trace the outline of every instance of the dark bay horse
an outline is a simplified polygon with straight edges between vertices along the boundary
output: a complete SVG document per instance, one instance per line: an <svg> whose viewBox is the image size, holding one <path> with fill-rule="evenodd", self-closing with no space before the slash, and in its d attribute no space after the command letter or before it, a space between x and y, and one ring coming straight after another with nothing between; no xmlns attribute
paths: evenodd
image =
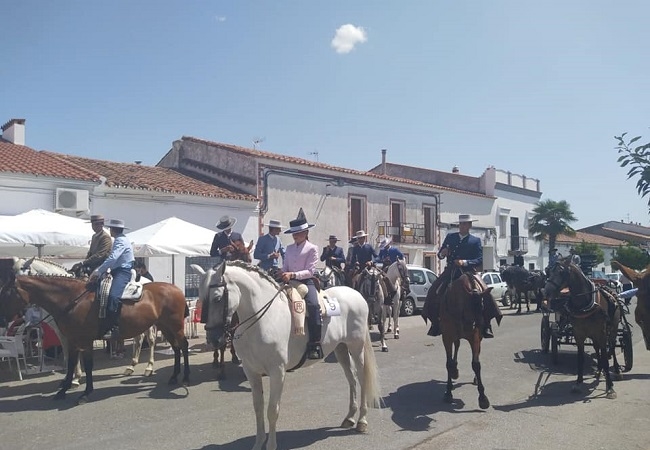
<svg viewBox="0 0 650 450"><path fill-rule="evenodd" d="M650 351L650 266L639 272L625 266L617 261L612 261L611 265L614 270L618 269L623 273L625 277L629 279L638 290L636 294L637 298L637 304L635 310L635 320L642 330L646 349Z"/></svg>
<svg viewBox="0 0 650 450"><path fill-rule="evenodd" d="M598 360L598 369L597 376L604 371L606 381L606 397L610 399L617 398L609 368L609 356L613 357L614 372L620 376L620 368L615 355L615 346L618 327L622 314L620 305L616 301L615 296L605 287L596 285L586 277L579 267L571 263L569 257L559 261L549 268L548 278L544 290L550 300L557 298L564 287L569 289L569 295L565 310L571 323L578 351L577 358L577 380L571 391L579 393L583 382L585 339L590 338L593 344Z"/></svg>
<svg viewBox="0 0 650 450"><path fill-rule="evenodd" d="M480 356L482 336L481 324L482 306L485 301L484 296L490 296L491 288L487 288L477 279L471 280L472 274L465 273L451 283L443 295L440 306L440 327L442 334L442 338L446 353L446 365L448 374L446 391L444 395L444 400L449 403L453 403L453 381L459 377L457 356L461 338L467 340L470 346L472 354L472 360L471 364L475 375L474 381L478 388L479 395L478 400L480 409L487 409L490 405L489 399L485 394L484 386L482 382ZM433 295L432 290L428 294ZM427 304L431 300L427 298Z"/></svg>
<svg viewBox="0 0 650 450"><path fill-rule="evenodd" d="M87 289L86 283L73 278L18 275L13 281L4 285L0 301L4 310L22 308L27 304L34 304L46 310L53 316L61 331L68 338L68 372L54 399L64 399L67 390L71 387L72 376L81 350L86 374L86 389L78 400L78 404L86 403L93 390L93 341L98 338L100 333L99 302L95 300L95 294ZM123 338L132 338L148 330L152 325L156 325L173 348L175 357L174 368L169 384L175 384L180 373L180 356L182 351L184 359L183 385L189 384L188 342L184 334L184 320L187 314L186 300L181 290L172 284L157 282L145 284L142 297L138 302L123 301L120 318L120 333Z"/></svg>
<svg viewBox="0 0 650 450"><path fill-rule="evenodd" d="M540 306L543 296L543 291L546 280L546 276L544 272L540 271L529 271L522 267L518 266L508 266L501 271L502 280L507 283L508 287L514 293L511 307L514 307L515 300L517 303L517 314L521 313L521 295L524 294L526 302L527 311L530 312L530 300L529 295L532 291L536 298L538 310Z"/></svg>

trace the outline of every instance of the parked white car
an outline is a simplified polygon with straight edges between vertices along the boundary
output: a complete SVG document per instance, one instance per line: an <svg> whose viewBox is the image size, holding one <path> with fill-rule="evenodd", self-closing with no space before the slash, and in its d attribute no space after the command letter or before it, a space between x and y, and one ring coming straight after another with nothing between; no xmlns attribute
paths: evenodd
<svg viewBox="0 0 650 450"><path fill-rule="evenodd" d="M620 273L606 273L605 276L609 281L608 284L609 284L615 289L617 293L621 293L623 290L623 281L622 283L623 275Z"/></svg>
<svg viewBox="0 0 650 450"><path fill-rule="evenodd" d="M408 265L408 273L410 284L410 292L402 303L401 311L401 315L406 316L410 316L423 307L427 296L428 290L438 277L435 273L428 269L423 267L412 265Z"/></svg>
<svg viewBox="0 0 650 450"><path fill-rule="evenodd" d="M488 288L492 287L491 296L497 301L502 303L502 305L507 306L510 304L510 293L508 290L507 284L502 280L499 272L493 271L486 271L488 272L483 272L481 276Z"/></svg>

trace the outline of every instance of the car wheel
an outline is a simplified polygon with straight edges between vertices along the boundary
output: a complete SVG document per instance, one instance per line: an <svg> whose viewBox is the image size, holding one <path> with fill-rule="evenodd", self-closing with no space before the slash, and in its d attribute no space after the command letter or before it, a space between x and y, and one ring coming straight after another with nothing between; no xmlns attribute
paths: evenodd
<svg viewBox="0 0 650 450"><path fill-rule="evenodd" d="M414 314L415 310L415 303L412 298L408 297L402 302L401 315L404 316L411 316Z"/></svg>

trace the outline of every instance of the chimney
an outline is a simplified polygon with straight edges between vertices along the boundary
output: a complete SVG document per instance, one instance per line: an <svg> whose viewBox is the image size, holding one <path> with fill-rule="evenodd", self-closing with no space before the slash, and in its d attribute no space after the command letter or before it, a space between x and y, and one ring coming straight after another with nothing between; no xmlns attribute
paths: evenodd
<svg viewBox="0 0 650 450"><path fill-rule="evenodd" d="M25 145L25 119L12 119L5 123L2 127L2 138L14 144L19 145Z"/></svg>
<svg viewBox="0 0 650 450"><path fill-rule="evenodd" d="M382 162L381 173L382 175L386 175L387 174L386 167L386 157L387 149L383 149L381 150L382 156Z"/></svg>
<svg viewBox="0 0 650 450"><path fill-rule="evenodd" d="M458 166L454 166L452 169L452 173L459 173L459 168Z"/></svg>

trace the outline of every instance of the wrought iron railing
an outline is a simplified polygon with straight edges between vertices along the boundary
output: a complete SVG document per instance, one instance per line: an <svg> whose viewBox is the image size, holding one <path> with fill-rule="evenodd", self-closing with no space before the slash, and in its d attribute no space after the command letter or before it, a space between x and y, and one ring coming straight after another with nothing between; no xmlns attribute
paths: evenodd
<svg viewBox="0 0 650 450"><path fill-rule="evenodd" d="M528 253L528 237L520 236L510 236L510 248L508 249L509 253L513 253L519 251L523 254Z"/></svg>
<svg viewBox="0 0 650 450"><path fill-rule="evenodd" d="M378 236L381 237L388 236L392 237L392 241L395 243L418 244L427 244L426 236L427 236L425 224L411 223L400 223L396 224L389 221L382 221L377 222Z"/></svg>

